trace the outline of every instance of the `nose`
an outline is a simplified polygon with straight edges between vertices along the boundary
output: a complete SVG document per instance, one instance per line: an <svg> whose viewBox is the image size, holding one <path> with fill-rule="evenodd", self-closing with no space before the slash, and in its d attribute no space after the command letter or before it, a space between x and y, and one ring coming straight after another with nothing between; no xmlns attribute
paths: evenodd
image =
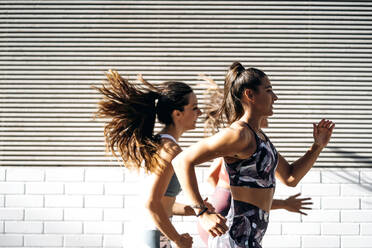
<svg viewBox="0 0 372 248"><path fill-rule="evenodd" d="M278 96L273 92L273 99L274 101L278 100Z"/></svg>

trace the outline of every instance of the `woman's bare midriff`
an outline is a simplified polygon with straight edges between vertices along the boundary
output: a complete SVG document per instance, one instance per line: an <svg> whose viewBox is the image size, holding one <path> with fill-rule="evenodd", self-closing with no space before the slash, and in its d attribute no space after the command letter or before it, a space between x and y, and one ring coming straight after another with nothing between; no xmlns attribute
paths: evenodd
<svg viewBox="0 0 372 248"><path fill-rule="evenodd" d="M270 211L275 190L275 188L251 188L240 186L230 186L233 199L236 200L249 203L258 207L268 212Z"/></svg>
<svg viewBox="0 0 372 248"><path fill-rule="evenodd" d="M172 211L174 203L175 203L176 197L163 196L161 201L165 211L166 211L168 217L171 217L172 215Z"/></svg>

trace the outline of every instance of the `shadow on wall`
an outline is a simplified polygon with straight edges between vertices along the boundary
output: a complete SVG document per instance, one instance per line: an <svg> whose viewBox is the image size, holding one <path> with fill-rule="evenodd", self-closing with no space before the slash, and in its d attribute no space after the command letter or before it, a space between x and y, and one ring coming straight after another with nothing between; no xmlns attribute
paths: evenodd
<svg viewBox="0 0 372 248"><path fill-rule="evenodd" d="M340 173L336 171L334 173L335 177L341 178L351 183L356 184L364 191L372 192L372 184L368 182L372 181L372 177L362 178L362 175L359 175L359 173L355 174L353 170L345 170L344 172ZM363 168L371 168L372 170L372 159L371 157L363 156L358 155L356 152L348 151L346 151L337 147L328 147L328 149L329 149L337 154L341 157L354 160L356 165L356 170L362 167Z"/></svg>

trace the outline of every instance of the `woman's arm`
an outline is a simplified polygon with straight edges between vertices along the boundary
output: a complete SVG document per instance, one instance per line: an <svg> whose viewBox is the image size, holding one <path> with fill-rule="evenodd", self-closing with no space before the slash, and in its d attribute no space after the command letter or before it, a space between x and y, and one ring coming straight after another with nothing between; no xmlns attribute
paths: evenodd
<svg viewBox="0 0 372 248"><path fill-rule="evenodd" d="M249 147L252 139L252 133L242 129L244 129L242 125L236 124L208 138L203 139L179 154L172 162L174 168L181 185L185 193L191 201L193 207L198 213L205 208L203 201L198 188L195 170L195 165L205 162L218 157L228 156L233 157ZM213 236L221 235L227 231L227 227L225 223L225 218L218 214L204 212L199 218L203 228L209 232Z"/></svg>
<svg viewBox="0 0 372 248"><path fill-rule="evenodd" d="M175 202L173 206L172 211L173 215L188 216L195 216L195 212L193 208L189 205L184 204Z"/></svg>
<svg viewBox="0 0 372 248"><path fill-rule="evenodd" d="M192 239L188 238L183 235L179 234L170 221L161 201L165 193L167 187L169 183L174 172L172 167L170 163L173 157L177 155L181 151L180 147L171 141L165 141L164 147L160 152L160 156L163 160L166 166L162 171L157 174L152 174L153 181L147 201L146 206L155 224L161 232L174 242L180 247L191 247ZM185 243L190 245L183 246Z"/></svg>
<svg viewBox="0 0 372 248"><path fill-rule="evenodd" d="M301 194L302 193L297 193L299 194L293 195L284 200L274 199L271 208L272 210L277 209L284 209L291 212L301 213L299 214L307 215L306 213L301 210L308 210L312 208L306 207L308 205L312 205L311 198L298 198Z"/></svg>
<svg viewBox="0 0 372 248"><path fill-rule="evenodd" d="M288 186L295 187L299 182L306 174L312 167L323 149L328 143L331 137L335 124L331 121L322 119L317 125L313 123L313 132L314 142L310 149L299 159L291 164L289 164L278 152L279 159L278 166L276 171L276 175L282 182Z"/></svg>

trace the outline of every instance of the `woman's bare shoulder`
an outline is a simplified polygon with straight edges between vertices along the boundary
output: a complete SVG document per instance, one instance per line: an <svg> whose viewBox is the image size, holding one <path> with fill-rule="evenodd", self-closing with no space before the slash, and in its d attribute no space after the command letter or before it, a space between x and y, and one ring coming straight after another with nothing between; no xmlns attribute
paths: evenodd
<svg viewBox="0 0 372 248"><path fill-rule="evenodd" d="M241 141L244 140L250 139L251 137L251 133L249 129L245 123L241 121L235 121L237 122L233 122L227 129L227 132L229 136L230 134L232 138L235 138Z"/></svg>
<svg viewBox="0 0 372 248"><path fill-rule="evenodd" d="M173 140L166 138L162 138L160 143L159 152L160 157L167 160L172 159L179 153L182 151L181 147L175 142Z"/></svg>

